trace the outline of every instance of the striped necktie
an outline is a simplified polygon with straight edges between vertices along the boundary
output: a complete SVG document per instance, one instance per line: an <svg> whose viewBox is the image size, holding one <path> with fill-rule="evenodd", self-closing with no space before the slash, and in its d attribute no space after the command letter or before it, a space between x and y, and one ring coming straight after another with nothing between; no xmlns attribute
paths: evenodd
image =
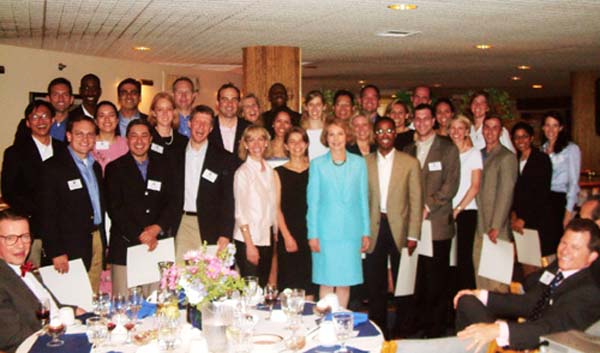
<svg viewBox="0 0 600 353"><path fill-rule="evenodd" d="M528 321L533 321L539 319L542 315L545 310L549 306L549 302L551 297L555 290L560 284L564 278L563 273L559 271L544 291L538 301L537 301L535 306L528 318Z"/></svg>

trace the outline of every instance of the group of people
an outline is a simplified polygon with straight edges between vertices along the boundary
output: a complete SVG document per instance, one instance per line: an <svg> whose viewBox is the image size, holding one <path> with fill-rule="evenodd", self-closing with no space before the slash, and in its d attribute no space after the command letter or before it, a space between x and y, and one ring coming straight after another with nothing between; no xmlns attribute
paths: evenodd
<svg viewBox="0 0 600 353"><path fill-rule="evenodd" d="M101 101L101 79L91 73L81 78L79 92L83 104L74 108L71 82L61 77L50 81L47 99L30 102L17 129L14 144L5 151L2 172L2 197L16 216L0 217L0 259L15 267L25 261L21 247L26 244L30 260L39 265L52 265L59 273L69 272L69 260L82 259L94 292L99 288L101 271L110 265L113 295L127 293L127 248L144 243L152 252L160 239L175 238L175 260L182 264L184 254L206 243L222 249L232 241L236 247L236 264L242 276L257 275L261 286L274 282L280 288L303 288L314 300L334 292L344 308L356 294L350 287L363 285L370 318L381 327L386 337L399 336L439 337L446 335L449 298L459 290L457 298L482 292L464 292L474 288L506 293L509 286L477 275L483 240L510 240L527 228L539 231L544 260L556 267L556 248L561 269L561 247L573 248L568 235L574 232L589 234L589 260L598 252L598 228L572 222L577 199L581 155L577 146L569 140L565 120L559 112L545 113L541 148L533 147L534 129L524 121L516 124L509 133L498 116L491 113L486 92L477 92L471 97L469 117L456 113L451 99L440 98L432 105L431 90L425 86L415 87L410 102L395 100L388 105L384 116L379 116L380 93L376 85L363 86L357 99L351 91L338 90L329 113L323 93L313 90L305 96L302 115L287 107L287 89L279 82L269 88L270 110L262 112L257 96L244 94L231 82L220 86L214 106L195 104L197 93L193 80L183 76L174 81L171 92L159 92L152 99L148 116L140 112L141 84L133 78L124 79L117 87L119 107L109 101ZM401 256L418 256L418 269L414 295L396 299L396 323L387 324L388 295L396 280ZM2 225L12 219L27 220L31 229L17 234ZM415 251L425 230L432 238L432 253L426 256ZM455 235L457 252L457 281L450 281L450 248ZM600 310L594 310L575 325L577 329L600 317ZM5 254L17 247L21 249L18 264ZM12 350L16 340L0 340L0 349ZM11 315L18 316L22 308L15 306ZM527 274L538 269L526 268Z"/></svg>

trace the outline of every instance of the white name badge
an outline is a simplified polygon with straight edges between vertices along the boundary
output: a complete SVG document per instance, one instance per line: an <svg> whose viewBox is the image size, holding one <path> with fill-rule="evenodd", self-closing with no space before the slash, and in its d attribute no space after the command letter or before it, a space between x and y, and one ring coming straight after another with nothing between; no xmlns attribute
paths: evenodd
<svg viewBox="0 0 600 353"><path fill-rule="evenodd" d="M201 177L211 182L212 183L214 183L218 175L210 170L206 168Z"/></svg>
<svg viewBox="0 0 600 353"><path fill-rule="evenodd" d="M161 184L163 184L159 181L157 181L149 179L148 182L148 186L147 184L148 189L156 191L161 191Z"/></svg>
<svg viewBox="0 0 600 353"><path fill-rule="evenodd" d="M81 179L72 179L74 180L69 180L67 183L70 191L71 191L83 188L82 184Z"/></svg>
<svg viewBox="0 0 600 353"><path fill-rule="evenodd" d="M152 143L151 146L151 150L156 152L160 154L163 154L164 150L164 147L155 143Z"/></svg>
<svg viewBox="0 0 600 353"><path fill-rule="evenodd" d="M545 271L539 280L540 282L546 285L549 285L552 281L554 278L556 276L548 271Z"/></svg>
<svg viewBox="0 0 600 353"><path fill-rule="evenodd" d="M109 142L107 141L96 141L95 146L96 150L108 150L110 146Z"/></svg>
<svg viewBox="0 0 600 353"><path fill-rule="evenodd" d="M440 161L435 161L437 162L430 162L428 165L429 172L430 171L441 171L442 169L442 165Z"/></svg>

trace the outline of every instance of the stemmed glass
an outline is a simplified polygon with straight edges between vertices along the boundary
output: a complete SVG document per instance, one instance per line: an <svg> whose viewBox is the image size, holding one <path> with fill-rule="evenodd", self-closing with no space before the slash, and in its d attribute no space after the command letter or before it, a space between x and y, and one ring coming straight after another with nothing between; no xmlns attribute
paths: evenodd
<svg viewBox="0 0 600 353"><path fill-rule="evenodd" d="M52 338L46 345L48 347L59 347L63 345L64 341L57 338L61 335L64 334L66 330L66 326L57 318L53 318L49 325L47 327L47 331Z"/></svg>
<svg viewBox="0 0 600 353"><path fill-rule="evenodd" d="M269 314L267 318L268 319L270 319L272 312L274 303L276 302L278 294L278 290L276 286L271 284L267 284L264 289L264 296L265 304L268 306L269 310Z"/></svg>
<svg viewBox="0 0 600 353"><path fill-rule="evenodd" d="M129 310L131 314L135 321L137 321L137 317L142 305L144 298L141 287L137 286L138 287L133 287L129 289L129 294L128 298L129 302Z"/></svg>
<svg viewBox="0 0 600 353"><path fill-rule="evenodd" d="M247 276L243 278L245 283L245 288L243 292L242 301L245 311L252 306L252 303L257 293L258 293L259 283L258 277L254 276Z"/></svg>
<svg viewBox="0 0 600 353"><path fill-rule="evenodd" d="M305 298L305 289L287 289L283 291L281 298L281 305L284 312L288 317L290 321L288 328L294 331L298 328L299 322L298 318L302 313L304 308Z"/></svg>
<svg viewBox="0 0 600 353"><path fill-rule="evenodd" d="M126 313L128 305L128 301L126 299L123 295L118 295L113 297L112 305L112 309L113 313L115 313L119 315L122 315Z"/></svg>
<svg viewBox="0 0 600 353"><path fill-rule="evenodd" d="M36 315L41 324L42 328L45 329L45 327L48 323L49 318L50 314L50 306L49 299L45 298L40 302L39 308L36 311Z"/></svg>
<svg viewBox="0 0 600 353"><path fill-rule="evenodd" d="M107 321L105 318L97 316L86 319L86 333L89 340L93 345L92 350L102 344L106 339L108 335Z"/></svg>
<svg viewBox="0 0 600 353"><path fill-rule="evenodd" d="M94 310L94 314L101 317L104 317L108 315L110 311L111 302L110 293L105 293L99 292L94 295L92 301L93 306Z"/></svg>
<svg viewBox="0 0 600 353"><path fill-rule="evenodd" d="M353 312L337 312L332 314L334 327L335 331L337 337L340 342L340 349L335 352L344 353L350 352L346 346L346 340L350 338L352 335L354 327L353 322Z"/></svg>

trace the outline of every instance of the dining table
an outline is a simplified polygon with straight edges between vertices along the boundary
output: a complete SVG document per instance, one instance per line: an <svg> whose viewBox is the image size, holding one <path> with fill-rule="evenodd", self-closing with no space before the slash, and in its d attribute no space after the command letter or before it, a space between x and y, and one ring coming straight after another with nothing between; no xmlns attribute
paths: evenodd
<svg viewBox="0 0 600 353"><path fill-rule="evenodd" d="M66 342L63 346L54 348L46 347L45 343L51 338L39 331L33 334L24 341L18 348L16 353L144 353L168 352L173 353L212 353L201 330L193 327L186 321L186 311L181 309L179 318L180 322L177 342L174 348L170 350L161 350L155 335L158 324L156 316L152 315L139 320L132 333L132 337L148 337L144 340L133 339L131 343L125 343L126 333L125 328L118 326L112 332L110 340L93 347L87 338L85 323L78 321L74 325L68 326L65 334L60 337ZM256 308L250 310L250 314L256 317L257 321L252 331L252 337L262 336L281 337L282 342L268 347L250 344L248 353L276 353L293 352L283 343L293 334L285 320L275 320L284 314L279 310L270 311ZM381 352L384 338L380 328L366 317L365 313L355 313L361 320L355 320L354 334L345 342L351 353ZM339 345L324 345L320 340L319 323L327 319L317 315L313 312L314 303L307 302L301 319L301 324L294 335L305 337L305 346L297 350L298 353L321 353L334 352Z"/></svg>

